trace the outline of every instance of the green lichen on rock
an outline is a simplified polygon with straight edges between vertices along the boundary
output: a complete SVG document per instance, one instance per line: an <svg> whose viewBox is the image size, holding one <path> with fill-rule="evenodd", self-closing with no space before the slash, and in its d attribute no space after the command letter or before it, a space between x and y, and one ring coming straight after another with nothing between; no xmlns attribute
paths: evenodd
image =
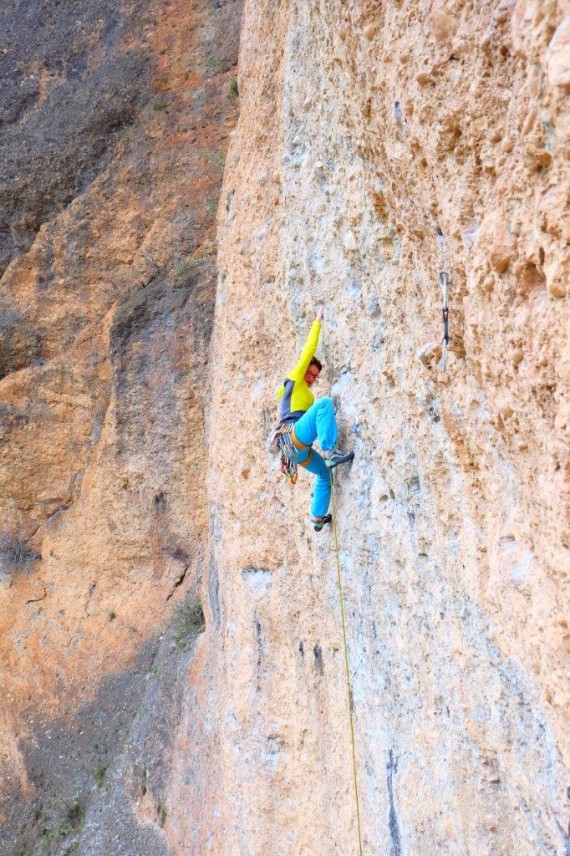
<svg viewBox="0 0 570 856"><path fill-rule="evenodd" d="M205 621L201 601L195 597L189 595L184 601L176 605L173 611L173 639L179 649L184 650L192 640L205 629Z"/></svg>

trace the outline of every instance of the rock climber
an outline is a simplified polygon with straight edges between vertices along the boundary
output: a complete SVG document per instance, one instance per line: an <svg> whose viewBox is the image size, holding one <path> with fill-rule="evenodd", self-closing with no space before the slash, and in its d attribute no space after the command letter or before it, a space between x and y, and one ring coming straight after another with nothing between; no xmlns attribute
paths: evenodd
<svg viewBox="0 0 570 856"><path fill-rule="evenodd" d="M323 365L314 355L317 348L325 307L320 306L298 361L287 377L277 393L281 401L280 421L275 432L275 442L282 454L282 469L295 483L298 464L316 476L311 511L315 531L319 531L333 519L328 512L331 494L331 470L339 465L354 460L354 451L345 454L336 448L337 428L333 403L331 397L323 397L316 400L310 389L318 378ZM320 455L311 445L318 439L321 451Z"/></svg>

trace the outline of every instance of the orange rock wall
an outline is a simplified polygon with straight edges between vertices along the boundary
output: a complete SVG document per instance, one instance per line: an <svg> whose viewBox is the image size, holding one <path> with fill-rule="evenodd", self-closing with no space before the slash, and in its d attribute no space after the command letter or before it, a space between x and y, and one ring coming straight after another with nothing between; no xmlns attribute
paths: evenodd
<svg viewBox="0 0 570 856"><path fill-rule="evenodd" d="M42 94L9 130L26 141L38 126L47 139L52 113L77 96L87 114L101 87L105 110L112 111L111 94L124 83L112 76L129 61L138 97L103 140L107 150L96 161L88 136L102 119L62 113L57 120L66 135L76 121L91 157L92 179L81 189L79 176L68 204L24 194L34 178L41 187L40 155L28 165L37 175L21 174L19 244L2 243L9 258L2 280L3 362L1 393L0 632L2 830L1 854L65 852L82 837L79 852L116 853L137 845L137 855L162 853L166 810L161 804L160 777L145 753L150 737L123 762L124 742L149 729L159 757L168 743L162 711L178 718L175 695L181 652L175 647L163 664L157 652L161 635L171 631L173 607L199 588L207 553L206 459L204 417L209 342L213 318L216 277L215 217L228 134L237 117L237 98L230 85L235 80L241 5L197 2L116 3L111 11L85 2L64 40L71 56L53 57L41 38L56 39L64 22L57 8L30 9L29 38L37 54L28 60L25 31L10 47L15 78L42 79ZM55 182L69 178L74 162L57 160L61 147L50 163ZM118 814L100 813L99 799L115 805ZM113 779L131 784L126 794L113 792ZM25 29L23 7L13 13ZM155 720L145 725L145 704ZM92 30L95 15L105 15Z"/></svg>

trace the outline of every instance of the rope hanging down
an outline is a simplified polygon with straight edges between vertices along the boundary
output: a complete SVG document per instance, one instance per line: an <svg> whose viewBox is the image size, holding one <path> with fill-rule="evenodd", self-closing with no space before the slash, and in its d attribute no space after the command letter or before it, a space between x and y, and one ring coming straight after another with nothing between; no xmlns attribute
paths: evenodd
<svg viewBox="0 0 570 856"><path fill-rule="evenodd" d="M357 823L359 850L359 856L363 856L362 836L361 827L356 758L355 733L353 715L353 701L349 666L343 589L339 553L336 506L334 488L333 475L331 470L330 474L332 505L332 517L334 536L338 586L340 603L341 619L344 647L344 653L347 687L352 754L352 761Z"/></svg>

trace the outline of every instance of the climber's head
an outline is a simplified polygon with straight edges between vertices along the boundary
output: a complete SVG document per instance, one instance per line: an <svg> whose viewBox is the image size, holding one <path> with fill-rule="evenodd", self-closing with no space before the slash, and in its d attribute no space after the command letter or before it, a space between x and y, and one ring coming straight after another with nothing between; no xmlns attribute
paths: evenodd
<svg viewBox="0 0 570 856"><path fill-rule="evenodd" d="M317 379L322 369L322 363L315 356L311 360L307 370L305 373L304 377L306 384L310 387Z"/></svg>

